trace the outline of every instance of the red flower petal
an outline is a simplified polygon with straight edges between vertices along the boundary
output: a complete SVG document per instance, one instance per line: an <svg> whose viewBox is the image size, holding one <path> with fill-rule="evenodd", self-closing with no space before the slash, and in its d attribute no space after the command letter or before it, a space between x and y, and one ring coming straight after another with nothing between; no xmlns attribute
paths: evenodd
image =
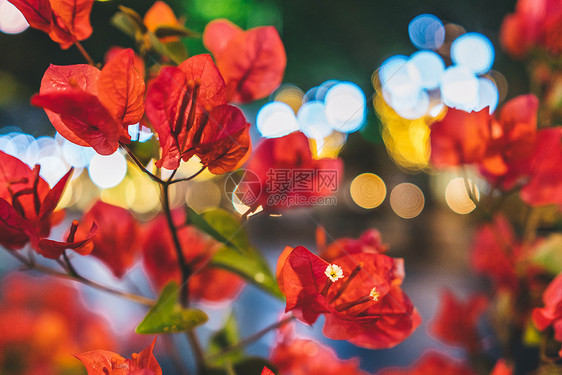
<svg viewBox="0 0 562 375"><path fill-rule="evenodd" d="M135 55L132 49L125 49L112 57L106 64L102 70L98 82L99 98L101 102L108 110L123 126L122 134L130 139L130 137L127 132L127 125L136 124L142 119L144 112L144 97L145 85L143 77L144 72L137 71L135 67Z"/></svg>
<svg viewBox="0 0 562 375"><path fill-rule="evenodd" d="M528 183L521 189L520 194L523 201L532 206L539 206L551 204L562 204L562 146L561 142L562 132L562 127L541 129L537 134L537 140L535 148L535 153L533 157L531 175Z"/></svg>
<svg viewBox="0 0 562 375"><path fill-rule="evenodd" d="M198 146L195 147L194 152L201 159L201 163L207 167L212 174L222 174L237 169L246 159L249 156L250 146L249 124L240 110L234 106L228 105L223 105L214 108L208 116L208 120L202 130L202 135Z"/></svg>
<svg viewBox="0 0 562 375"><path fill-rule="evenodd" d="M448 344L465 348L469 353L473 353L480 349L481 345L480 338L477 328L478 320L487 307L487 300L485 296L481 295L475 295L465 302L459 301L451 292L447 291L443 294L440 310L430 329L433 334L444 342Z"/></svg>
<svg viewBox="0 0 562 375"><path fill-rule="evenodd" d="M468 164L479 162L484 158L487 144L490 138L489 125L490 117L488 108L485 108L478 112L467 112L460 110L449 108L444 118L431 126L431 161L434 166L438 168Z"/></svg>
<svg viewBox="0 0 562 375"><path fill-rule="evenodd" d="M101 155L111 155L119 148L120 131L121 127L102 104L97 97L88 93L77 90L69 90L61 93L56 92L44 94L34 95L31 100L32 104L52 111L60 115L62 121L68 130L84 141Z"/></svg>
<svg viewBox="0 0 562 375"><path fill-rule="evenodd" d="M206 25L203 35L203 42L205 47L215 56L217 56L224 51L231 39L237 35L244 32L240 27L225 19L218 19L212 21Z"/></svg>
<svg viewBox="0 0 562 375"><path fill-rule="evenodd" d="M85 235L85 231L91 222L95 222L99 228L98 232L93 239L93 250L91 255L101 260L113 273L117 278L121 278L125 273L134 263L136 259L138 247L137 238L139 234L136 221L128 210L120 207L108 204L98 200L83 216L81 225L76 234Z"/></svg>
<svg viewBox="0 0 562 375"><path fill-rule="evenodd" d="M52 15L51 6L49 0L9 0L24 16L31 27L41 30L47 33L51 31Z"/></svg>
<svg viewBox="0 0 562 375"><path fill-rule="evenodd" d="M98 225L94 222L85 236L78 240L72 242L64 241L57 241L46 239L40 239L36 250L42 255L47 258L56 259L60 257L66 249L71 249L80 254L81 255L86 255L90 254L93 248L91 240L96 234L98 230Z"/></svg>
<svg viewBox="0 0 562 375"><path fill-rule="evenodd" d="M173 11L168 4L162 1L156 1L149 9L145 15L143 21L148 30L154 32L158 27L163 26L177 26L179 23Z"/></svg>
<svg viewBox="0 0 562 375"><path fill-rule="evenodd" d="M98 91L98 86L97 82L101 74L100 70L90 65L85 64L81 64L66 66L59 66L51 64L44 74L41 83L40 94L45 94L55 92L64 92L75 89L79 89L84 91L93 95L97 95ZM61 119L59 115L49 110L45 109L46 114L58 133L68 140L78 145L82 146L89 147L90 145L73 133Z"/></svg>
<svg viewBox="0 0 562 375"><path fill-rule="evenodd" d="M90 22L90 15L94 0L50 0L54 17L53 22L53 29L49 35L54 41L60 43L62 49L68 48L73 44L75 40L80 41L88 38L93 31Z"/></svg>
<svg viewBox="0 0 562 375"><path fill-rule="evenodd" d="M241 103L245 103L263 98L270 94L281 84L286 66L286 53L282 42L276 29L271 26L254 28L242 33L236 33L232 36L232 31L228 32L226 38L231 37L226 46L218 51L215 55L218 67L227 83L229 100ZM215 46L211 42L211 47Z"/></svg>

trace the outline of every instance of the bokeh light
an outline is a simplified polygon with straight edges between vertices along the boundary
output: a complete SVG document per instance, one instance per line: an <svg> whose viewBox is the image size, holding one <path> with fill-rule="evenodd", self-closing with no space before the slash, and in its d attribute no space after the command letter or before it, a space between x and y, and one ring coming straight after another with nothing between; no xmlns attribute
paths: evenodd
<svg viewBox="0 0 562 375"><path fill-rule="evenodd" d="M325 158L337 158L347 139L347 134L338 132L333 130L328 136L323 139L309 139L310 148L314 158L318 159Z"/></svg>
<svg viewBox="0 0 562 375"><path fill-rule="evenodd" d="M367 209L372 209L378 207L384 200L386 196L386 186L383 180L375 174L369 173L363 173L354 178L350 186L350 192L352 200L360 207Z"/></svg>
<svg viewBox="0 0 562 375"><path fill-rule="evenodd" d="M441 84L441 92L443 103L449 107L463 110L470 111L476 107L479 99L478 96L479 85L477 76L471 71L463 67L457 66L453 66L446 69L442 77Z"/></svg>
<svg viewBox="0 0 562 375"><path fill-rule="evenodd" d="M482 74L488 71L492 66L494 59L494 49L492 44L488 38L479 33L470 32L460 36L452 43L450 52L453 63L468 69L477 74Z"/></svg>
<svg viewBox="0 0 562 375"><path fill-rule="evenodd" d="M365 120L366 104L366 98L364 93L356 84L349 82L342 82L335 85L329 89L325 97L326 117L333 129L343 133L350 133L359 130Z"/></svg>
<svg viewBox="0 0 562 375"><path fill-rule="evenodd" d="M119 150L111 155L105 156L97 154L93 156L93 157L88 168L90 178L94 184L103 189L111 188L119 184L125 176L127 171L127 163L125 158Z"/></svg>
<svg viewBox="0 0 562 375"><path fill-rule="evenodd" d="M88 166L92 158L95 154L95 152L92 148L88 147L83 147L63 139L62 148L62 154L67 163L76 168L83 168Z"/></svg>
<svg viewBox="0 0 562 375"><path fill-rule="evenodd" d="M374 106L383 126L382 133L383 140L389 154L394 161L399 165L410 170L422 170L428 166L430 150L429 147L429 140L430 130L425 118L421 118L413 120L409 120L402 117L392 108L389 105L380 94L376 94L373 100Z"/></svg>
<svg viewBox="0 0 562 375"><path fill-rule="evenodd" d="M305 103L301 106L297 114L297 119L301 130L308 138L315 139L322 139L328 136L332 131L332 129L328 123L326 116L326 108L323 102L313 100Z"/></svg>
<svg viewBox="0 0 562 375"><path fill-rule="evenodd" d="M0 31L7 34L17 34L22 32L27 29L29 25L23 15L16 7L6 0L0 0Z"/></svg>
<svg viewBox="0 0 562 375"><path fill-rule="evenodd" d="M48 184L52 187L67 173L70 167L62 158L56 155L49 156L45 156L39 159L37 162L41 167L40 174L41 177L46 180Z"/></svg>
<svg viewBox="0 0 562 375"><path fill-rule="evenodd" d="M153 135L152 131L148 127L140 125L139 123L136 124L130 125L128 128L128 133L131 137L132 142L133 141L137 141L141 143L143 143L149 140Z"/></svg>
<svg viewBox="0 0 562 375"><path fill-rule="evenodd" d="M473 211L476 207L467 190L467 183L469 188L473 192L475 200L479 200L480 194L476 185L470 180L459 177L451 180L447 185L445 192L445 197L447 205L455 212L459 214L467 214Z"/></svg>
<svg viewBox="0 0 562 375"><path fill-rule="evenodd" d="M291 107L285 103L279 102L272 102L263 106L258 113L256 121L256 125L258 130L263 137L270 138L275 138L287 135L295 131L299 130L299 125L296 118L295 113Z"/></svg>
<svg viewBox="0 0 562 375"><path fill-rule="evenodd" d="M297 113L303 101L304 92L300 88L295 85L291 84L284 84L277 90L274 96L273 100L278 102L282 102L286 104L292 108L295 114Z"/></svg>
<svg viewBox="0 0 562 375"><path fill-rule="evenodd" d="M443 43L445 39L445 29L443 23L436 16L429 14L421 14L413 19L408 26L408 33L411 41L418 49L438 49Z"/></svg>
<svg viewBox="0 0 562 375"><path fill-rule="evenodd" d="M423 193L416 185L409 183L402 183L395 186L390 193L390 204L393 211L402 218L409 219L416 217L421 213L424 207L425 201Z"/></svg>
<svg viewBox="0 0 562 375"><path fill-rule="evenodd" d="M186 203L197 212L202 212L208 209L219 206L221 198L221 189L213 182L208 181L198 182L191 181L188 186L185 199Z"/></svg>
<svg viewBox="0 0 562 375"><path fill-rule="evenodd" d="M493 113L498 105L499 99L499 93L498 89L493 81L487 78L481 77L478 80L478 105L474 109L475 111L479 111L489 106L489 113Z"/></svg>
<svg viewBox="0 0 562 375"><path fill-rule="evenodd" d="M440 80L445 68L445 64L442 58L434 52L428 51L420 51L413 54L410 58L408 65L409 68L415 67L420 74L421 82L421 86L426 89L433 89L439 87Z"/></svg>

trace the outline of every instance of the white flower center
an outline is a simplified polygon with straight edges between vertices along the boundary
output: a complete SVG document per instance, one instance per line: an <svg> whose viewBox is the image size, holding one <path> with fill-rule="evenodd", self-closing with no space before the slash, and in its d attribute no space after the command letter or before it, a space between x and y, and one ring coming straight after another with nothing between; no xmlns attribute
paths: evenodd
<svg viewBox="0 0 562 375"><path fill-rule="evenodd" d="M333 282L334 282L342 278L343 278L343 271L341 267L335 264L329 264L326 269L325 271L325 275Z"/></svg>
<svg viewBox="0 0 562 375"><path fill-rule="evenodd" d="M382 293L378 292L376 287L375 287L370 291L369 295L373 300L374 301L379 301L381 294Z"/></svg>

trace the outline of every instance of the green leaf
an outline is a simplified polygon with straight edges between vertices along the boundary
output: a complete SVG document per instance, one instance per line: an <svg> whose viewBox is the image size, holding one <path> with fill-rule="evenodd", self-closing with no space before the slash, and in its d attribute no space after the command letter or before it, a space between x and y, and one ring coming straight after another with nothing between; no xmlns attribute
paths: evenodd
<svg viewBox="0 0 562 375"><path fill-rule="evenodd" d="M538 246L531 260L545 269L545 270L553 275L556 275L562 272L562 234L555 233L551 235Z"/></svg>
<svg viewBox="0 0 562 375"><path fill-rule="evenodd" d="M163 56L167 57L175 63L180 64L184 61L187 54L185 47L183 52L178 47L176 43L168 43L172 46L169 47L165 44L161 42L155 34L149 31L147 33L151 48L157 53Z"/></svg>
<svg viewBox="0 0 562 375"><path fill-rule="evenodd" d="M182 308L178 302L179 290L177 283L172 281L165 286L156 304L150 310L142 322L137 327L135 332L141 334L177 333L191 330L209 320L207 316L202 310L191 308Z"/></svg>
<svg viewBox="0 0 562 375"><path fill-rule="evenodd" d="M111 23L116 27L127 35L136 40L143 34L147 31L146 27L143 22L142 18L133 9L122 6L119 6L120 11L115 14L111 19Z"/></svg>
<svg viewBox="0 0 562 375"><path fill-rule="evenodd" d="M246 248L250 247L250 243L246 233L238 217L223 209L215 209L204 212L201 216L213 229L230 242L229 246L236 247L243 252Z"/></svg>
<svg viewBox="0 0 562 375"><path fill-rule="evenodd" d="M239 219L228 212L220 209L204 212L202 216L211 226L223 236L231 241L239 250L227 245L220 248L211 259L210 265L228 270L244 278L244 279L276 297L284 299L275 279L266 261L258 251L250 245L247 235L240 223Z"/></svg>
<svg viewBox="0 0 562 375"><path fill-rule="evenodd" d="M182 26L165 25L167 26L161 26L157 27L154 31L155 35L159 38L170 37L200 37L200 34L193 31Z"/></svg>
<svg viewBox="0 0 562 375"><path fill-rule="evenodd" d="M208 356L212 356L217 354L240 341L238 326L234 315L232 313L227 320L224 327L213 335L210 340L208 350ZM236 350L227 354L212 362L215 365L221 366L226 364L226 361L230 361L234 363L241 360L243 356L243 350Z"/></svg>
<svg viewBox="0 0 562 375"><path fill-rule="evenodd" d="M191 208L188 205L186 208L186 224L195 226L200 230L214 238L216 240L227 245L239 250L239 249L235 244L220 233L202 216L198 214ZM222 223L225 220L230 220L230 218L223 218L223 214L208 214L209 218L214 220L213 224L217 225Z"/></svg>
<svg viewBox="0 0 562 375"><path fill-rule="evenodd" d="M267 263L255 248L248 248L244 254L241 254L232 248L225 245L215 253L210 263L213 266L225 269L236 274L265 291L282 300L285 298L280 290L274 277Z"/></svg>

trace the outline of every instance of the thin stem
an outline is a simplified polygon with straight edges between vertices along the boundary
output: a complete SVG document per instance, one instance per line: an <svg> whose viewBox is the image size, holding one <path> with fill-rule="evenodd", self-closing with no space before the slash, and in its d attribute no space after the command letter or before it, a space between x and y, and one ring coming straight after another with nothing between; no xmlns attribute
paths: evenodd
<svg viewBox="0 0 562 375"><path fill-rule="evenodd" d="M127 154L139 168L145 174L154 181L161 185L163 185L167 183L146 169L146 168L142 163L133 153L126 145L121 144L121 146L127 153Z"/></svg>
<svg viewBox="0 0 562 375"><path fill-rule="evenodd" d="M79 278L81 277L76 270L72 264L65 249L63 252L63 258L70 275L75 276L73 277Z"/></svg>
<svg viewBox="0 0 562 375"><path fill-rule="evenodd" d="M191 346L194 355L196 359L197 367L197 373L201 373L205 366L205 355L199 340L197 336L194 331L187 331L186 336Z"/></svg>
<svg viewBox="0 0 562 375"><path fill-rule="evenodd" d="M259 339L269 332L273 330L281 327L288 323L296 317L293 316L289 316L285 318L268 326L254 334L246 338L231 346L226 348L219 352L211 356L207 357L207 361L212 361L222 357L225 355L237 350L241 349Z"/></svg>
<svg viewBox="0 0 562 375"><path fill-rule="evenodd" d="M8 250L6 251L17 259L25 266L27 270L36 270L45 274L70 280L76 281L93 288L118 296L122 297L143 305L152 306L156 303L154 300L138 295L122 291L116 290L101 284L95 282L78 275L74 275L67 273L61 272L52 268L33 263L15 251Z"/></svg>
<svg viewBox="0 0 562 375"><path fill-rule="evenodd" d="M90 65L94 66L96 65L94 61L81 44L81 43L76 40L75 39L74 43L80 52L86 60Z"/></svg>
<svg viewBox="0 0 562 375"><path fill-rule="evenodd" d="M189 305L188 284L188 280L191 273L191 267L187 264L177 232L172 216L171 212L169 194L169 184L164 182L161 186L163 207L167 222L174 245L182 277L182 283L180 289L180 295L181 303L184 307Z"/></svg>
<svg viewBox="0 0 562 375"><path fill-rule="evenodd" d="M167 182L171 185L179 182L188 181L189 181L195 178L203 172L206 168L206 166L203 166L200 170L191 176L190 177L178 179L171 181Z"/></svg>
<svg viewBox="0 0 562 375"><path fill-rule="evenodd" d="M468 179L466 170L462 167L462 176L465 186L466 191L470 199L474 204L477 208L478 206L478 200L473 191L471 187ZM471 186L475 186L473 182Z"/></svg>

